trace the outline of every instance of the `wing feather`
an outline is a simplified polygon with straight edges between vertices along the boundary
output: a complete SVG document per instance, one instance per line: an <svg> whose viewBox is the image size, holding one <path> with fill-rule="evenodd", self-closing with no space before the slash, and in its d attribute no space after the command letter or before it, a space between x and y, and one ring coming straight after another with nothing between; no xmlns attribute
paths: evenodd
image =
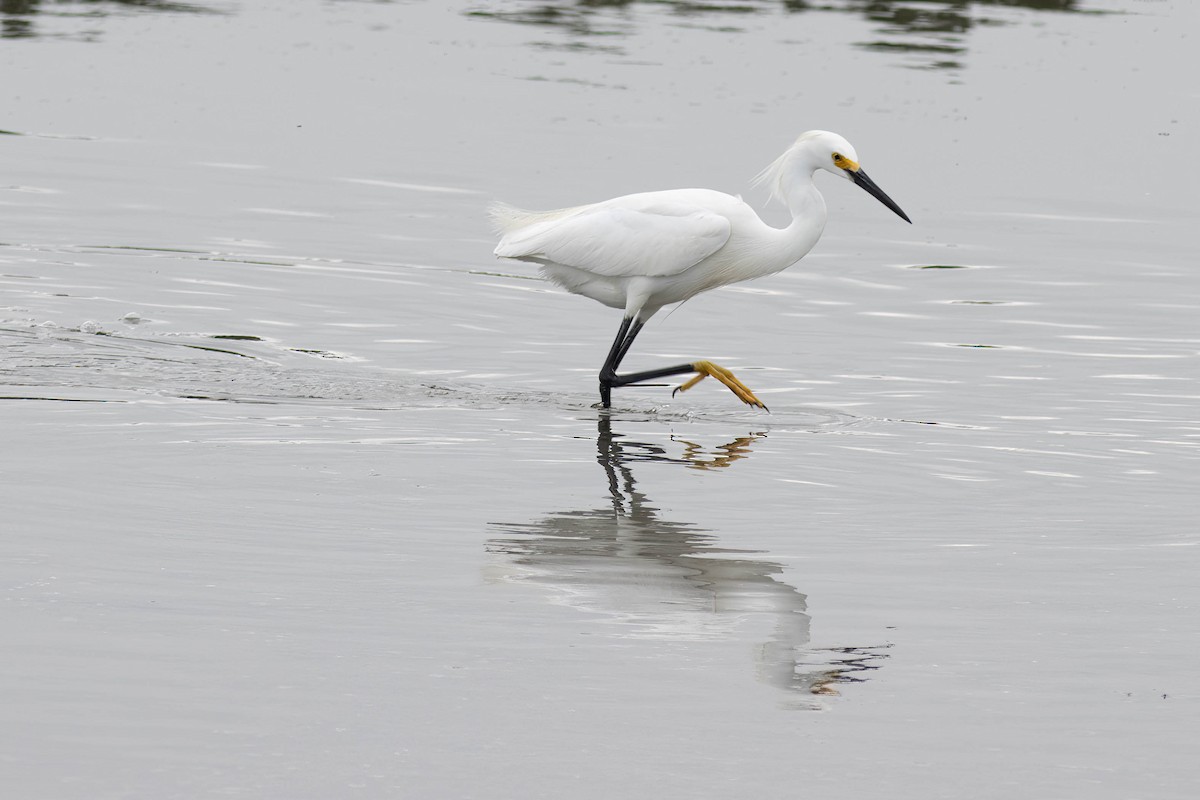
<svg viewBox="0 0 1200 800"><path fill-rule="evenodd" d="M496 256L561 264L609 277L664 276L678 274L718 251L729 240L731 225L726 217L698 206L682 203L656 203L634 208L605 204L565 210L561 215L547 215L511 230L503 237L495 251Z"/></svg>

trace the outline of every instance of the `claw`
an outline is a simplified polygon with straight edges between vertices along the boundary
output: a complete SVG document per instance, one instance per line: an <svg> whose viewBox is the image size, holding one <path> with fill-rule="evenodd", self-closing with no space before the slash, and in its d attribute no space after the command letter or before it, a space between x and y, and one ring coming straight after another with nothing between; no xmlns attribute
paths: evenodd
<svg viewBox="0 0 1200 800"><path fill-rule="evenodd" d="M694 386L708 376L708 373L704 372L698 372L697 374L687 381L673 390L672 397L677 393L681 391L686 391Z"/></svg>
<svg viewBox="0 0 1200 800"><path fill-rule="evenodd" d="M697 374L674 390L672 396L679 392L688 390L707 377L714 377L733 392L740 400L749 405L761 408L769 412L767 406L758 399L749 388L742 383L731 371L710 361L703 360L695 362L691 365Z"/></svg>

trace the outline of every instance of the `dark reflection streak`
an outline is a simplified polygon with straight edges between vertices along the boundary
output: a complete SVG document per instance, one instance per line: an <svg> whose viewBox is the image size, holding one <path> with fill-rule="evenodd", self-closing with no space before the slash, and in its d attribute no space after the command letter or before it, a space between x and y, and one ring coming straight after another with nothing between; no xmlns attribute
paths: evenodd
<svg viewBox="0 0 1200 800"><path fill-rule="evenodd" d="M46 9L51 15L66 6L75 5L89 7L110 6L123 6L154 11L161 11L183 13L217 13L213 8L192 3L170 2L163 0L69 0L65 2L58 0L50 5L51 9ZM43 11L44 0L0 0L0 12L18 14L34 14Z"/></svg>
<svg viewBox="0 0 1200 800"><path fill-rule="evenodd" d="M867 680L867 676L857 677L853 673L859 672L866 672L880 669L883 665L880 660L887 656L874 651L890 648L892 644L888 644L881 647L847 647L829 648L828 652L846 657L831 659L840 666L838 682L846 682L861 683Z"/></svg>
<svg viewBox="0 0 1200 800"><path fill-rule="evenodd" d="M886 658L881 647L842 647L826 651L808 647L810 622L803 593L776 577L784 571L781 564L764 559L724 555L754 553L718 547L716 535L688 523L666 520L638 486L632 465L650 462L701 470L723 469L751 455L752 446L766 434L753 432L706 452L698 443L672 438L683 446L682 456L673 456L661 445L629 440L612 430L610 416L598 418L597 459L606 476L610 507L555 513L526 524L492 523L508 535L488 540L488 551L506 556L510 564L501 579L534 583L552 589L554 598L624 624L623 635L673 639L712 639L732 635L742 619L753 616L770 621L773 632L757 649L756 670L759 679L801 697L837 693L836 684L860 682ZM820 707L810 699L799 702L805 708Z"/></svg>
<svg viewBox="0 0 1200 800"><path fill-rule="evenodd" d="M78 17L85 16L92 20L109 16L104 7L121 7L142 11L194 14L217 14L226 13L214 8L193 3L173 2L166 0L75 0L46 3L41 0L0 0L0 38L33 38L41 35L34 26L36 16L53 17ZM94 40L95 31L73 34L88 41Z"/></svg>
<svg viewBox="0 0 1200 800"><path fill-rule="evenodd" d="M888 39L855 43L860 48L927 56L930 60L908 65L936 69L957 69L964 65L960 61L932 58L937 55L967 51L962 39L974 26L1001 23L980 13L985 8L1018 8L1040 12L1101 14L1110 12L1078 9L1077 0L939 0L830 0L818 3L794 0L731 3L678 0L575 0L571 2L507 3L482 4L463 13L469 17L484 18L563 31L577 40L569 43L536 42L531 45L543 49L589 51L608 54L622 53L620 46L578 41L600 37L621 38L632 33L636 24L635 6L666 8L677 17L731 16L744 17L780 9L791 14L814 12L857 14L878 25L877 33ZM104 7L190 14L221 14L229 12L207 5L165 0L78 0L48 3L43 0L0 0L0 38L30 38L42 35L34 26L36 16L101 18L111 15ZM94 42L96 30L67 35ZM95 10L80 13L79 6Z"/></svg>
<svg viewBox="0 0 1200 800"><path fill-rule="evenodd" d="M921 0L834 0L818 3L795 0L730 3L677 0L574 0L570 2L551 2L493 5L464 12L469 16L560 30L573 37L622 36L631 32L637 20L631 11L638 5L667 9L678 17L695 17L719 15L744 17L781 8L787 13L830 12L859 15L878 26L877 33L885 38L855 43L859 47L870 50L907 53L929 57L926 61L912 65L935 69L958 69L964 65L959 61L943 58L947 54L959 55L967 52L963 39L974 26L1002 24L1000 20L987 16L983 8L1019 8L1036 12L1083 13L1076 0ZM565 46L541 42L537 46L547 48L620 52L620 47L598 47L577 41Z"/></svg>
<svg viewBox="0 0 1200 800"><path fill-rule="evenodd" d="M114 402L104 399L91 399L69 398L42 396L32 396L0 395L0 400L30 400L42 402L64 402L87 403L99 403Z"/></svg>

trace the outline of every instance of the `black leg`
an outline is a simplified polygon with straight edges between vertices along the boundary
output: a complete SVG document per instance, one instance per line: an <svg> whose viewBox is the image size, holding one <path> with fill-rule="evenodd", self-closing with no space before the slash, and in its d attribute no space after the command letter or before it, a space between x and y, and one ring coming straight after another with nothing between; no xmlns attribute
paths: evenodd
<svg viewBox="0 0 1200 800"><path fill-rule="evenodd" d="M643 321L624 317L599 376L602 408L610 408L612 388L668 376L696 372L694 364L683 364L670 367L622 375L617 375L616 370L631 347L634 340L644 325Z"/></svg>
<svg viewBox="0 0 1200 800"><path fill-rule="evenodd" d="M617 387L670 376L698 372L695 363L687 363L673 366L622 375L612 375L611 386Z"/></svg>
<svg viewBox="0 0 1200 800"><path fill-rule="evenodd" d="M634 340L644 326L645 322L641 320L634 320L623 341L615 361L612 365L614 371L618 368L621 362L629 350Z"/></svg>
<svg viewBox="0 0 1200 800"><path fill-rule="evenodd" d="M599 375L599 385L602 407L609 408L611 404L611 391L613 387L618 387L675 375L696 373L697 377L677 389L686 389L707 375L712 375L729 388L745 403L767 409L750 391L727 370L707 361L700 361L621 375L615 372L645 323L624 317Z"/></svg>
<svg viewBox="0 0 1200 800"><path fill-rule="evenodd" d="M599 375L602 408L610 408L612 380L615 376L616 366L628 349L626 338L631 326L632 321L631 317L624 317Z"/></svg>

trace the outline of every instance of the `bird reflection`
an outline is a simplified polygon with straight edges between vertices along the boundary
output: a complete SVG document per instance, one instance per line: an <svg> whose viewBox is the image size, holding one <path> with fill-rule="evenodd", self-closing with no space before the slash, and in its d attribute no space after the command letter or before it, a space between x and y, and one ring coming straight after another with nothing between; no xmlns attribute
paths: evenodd
<svg viewBox="0 0 1200 800"><path fill-rule="evenodd" d="M609 502L598 508L550 514L526 524L493 523L506 534L489 540L488 551L508 557L496 573L501 580L534 583L549 589L552 601L600 615L621 637L697 641L734 638L751 618L764 621L771 633L754 648L757 679L790 692L803 708L821 708L814 695L838 694L838 684L863 681L867 672L879 668L885 656L880 647L809 648L810 624L805 595L781 579L782 565L745 551L719 547L716 535L689 523L664 519L637 484L632 465L646 462L667 463L694 470L723 470L750 456L754 445L766 435L753 432L708 451L694 442L672 438L672 450L681 445L683 453L673 457L663 445L629 440L612 430L609 416L603 414L598 420L597 459L607 478Z"/></svg>

